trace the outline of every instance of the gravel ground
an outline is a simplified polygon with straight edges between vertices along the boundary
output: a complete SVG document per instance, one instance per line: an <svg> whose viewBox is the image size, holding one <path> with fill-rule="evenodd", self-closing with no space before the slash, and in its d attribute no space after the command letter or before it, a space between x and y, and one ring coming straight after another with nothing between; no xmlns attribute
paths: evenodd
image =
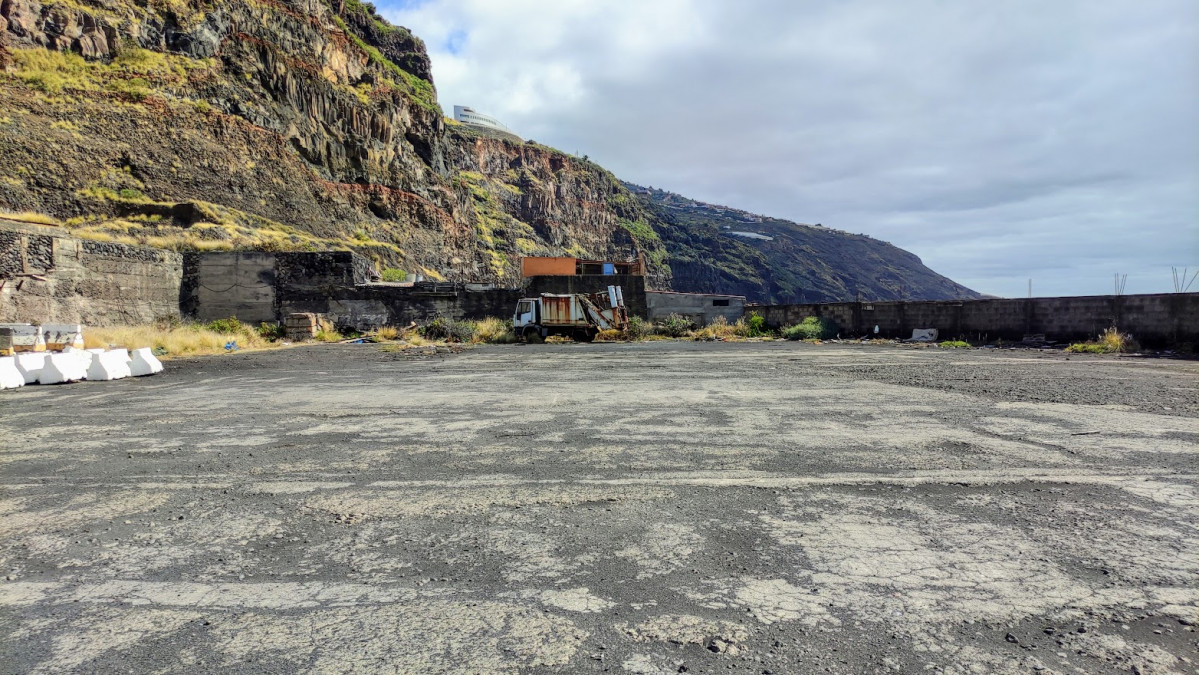
<svg viewBox="0 0 1199 675"><path fill-rule="evenodd" d="M882 346L667 343L484 347L457 353L419 350L390 354L373 345L331 345L173 362L154 378L16 390L0 393L0 514L0 672L98 672L793 673L933 672L1198 673L1199 662L1199 362L1019 351L953 351Z"/></svg>

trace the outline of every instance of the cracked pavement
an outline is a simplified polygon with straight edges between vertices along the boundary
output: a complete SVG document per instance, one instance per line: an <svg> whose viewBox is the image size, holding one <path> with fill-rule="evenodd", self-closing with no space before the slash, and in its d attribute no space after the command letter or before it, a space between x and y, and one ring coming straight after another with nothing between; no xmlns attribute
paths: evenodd
<svg viewBox="0 0 1199 675"><path fill-rule="evenodd" d="M18 673L107 672L832 673L1199 673L1199 363L1020 351L970 351L782 343L661 343L497 346L418 358L364 345L319 346L173 362L156 378L26 389L0 393L0 575L0 671Z"/></svg>

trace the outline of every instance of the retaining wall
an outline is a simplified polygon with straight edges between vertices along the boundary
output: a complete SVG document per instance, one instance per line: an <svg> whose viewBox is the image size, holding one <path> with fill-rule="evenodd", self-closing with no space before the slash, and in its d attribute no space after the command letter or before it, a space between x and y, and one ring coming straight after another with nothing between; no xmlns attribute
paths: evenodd
<svg viewBox="0 0 1199 675"><path fill-rule="evenodd" d="M183 265L179 254L163 250L71 238L63 228L22 223L0 219L0 323L80 323L99 326L103 325L147 323L162 317L179 315L180 289Z"/></svg>
<svg viewBox="0 0 1199 675"><path fill-rule="evenodd" d="M1169 294L913 302L870 302L761 306L748 306L745 311L760 313L770 326L779 327L795 324L810 316L826 317L837 323L843 336L872 335L877 324L880 337L910 337L913 329L936 328L944 339L960 337L972 340L1019 340L1026 335L1043 334L1050 340L1063 342L1092 339L1112 325L1132 335L1141 343L1152 346L1191 342L1199 344L1199 293Z"/></svg>

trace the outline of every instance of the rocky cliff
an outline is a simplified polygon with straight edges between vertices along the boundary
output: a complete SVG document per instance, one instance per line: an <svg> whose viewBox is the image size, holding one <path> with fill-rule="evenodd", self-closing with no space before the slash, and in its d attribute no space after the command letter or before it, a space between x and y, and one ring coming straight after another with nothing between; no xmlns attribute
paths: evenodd
<svg viewBox="0 0 1199 675"><path fill-rule="evenodd" d="M747 293L756 300L791 299L796 289L818 289L801 266L831 268L842 259L827 255L775 255L722 235L635 192L595 164L531 142L481 133L445 119L436 99L427 53L418 37L379 18L371 5L352 0L0 0L0 211L68 228L75 236L181 250L290 250L353 249L373 259L380 270L393 268L441 279L517 283L520 257L531 254L645 260L651 287ZM873 245L882 262L911 267L908 253ZM814 298L842 298L855 287L844 284ZM942 297L914 286L909 297Z"/></svg>
<svg viewBox="0 0 1199 675"><path fill-rule="evenodd" d="M674 287L681 291L743 294L753 301L769 304L863 300L928 300L977 298L981 295L927 268L916 255L871 237L816 225L802 224L693 200L670 192L627 184L650 215L669 253Z"/></svg>

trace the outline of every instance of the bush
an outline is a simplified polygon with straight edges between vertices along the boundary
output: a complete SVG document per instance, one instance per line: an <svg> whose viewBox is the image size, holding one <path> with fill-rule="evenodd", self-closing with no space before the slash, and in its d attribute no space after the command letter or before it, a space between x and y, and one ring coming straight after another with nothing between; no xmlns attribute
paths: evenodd
<svg viewBox="0 0 1199 675"><path fill-rule="evenodd" d="M1071 353L1087 353L1104 354L1109 352L1107 350L1103 345L1095 343L1073 343L1067 347L1066 352Z"/></svg>
<svg viewBox="0 0 1199 675"><path fill-rule="evenodd" d="M746 317L742 317L734 326L735 333L739 336L744 337L759 337L768 334L764 317L755 313L753 313Z"/></svg>
<svg viewBox="0 0 1199 675"><path fill-rule="evenodd" d="M235 317L215 320L207 324L205 327L210 330L220 333L229 333L233 334L246 332L246 326Z"/></svg>
<svg viewBox="0 0 1199 675"><path fill-rule="evenodd" d="M285 338L285 330L282 324L270 322L263 322L259 324L257 331L260 338L273 341Z"/></svg>
<svg viewBox="0 0 1199 675"><path fill-rule="evenodd" d="M407 277L406 271L395 268L390 268L382 270L381 279L384 282L403 282Z"/></svg>
<svg viewBox="0 0 1199 675"><path fill-rule="evenodd" d="M968 342L961 340L953 340L951 341L943 341L939 343L939 347L946 348L956 349L963 348L971 348L971 346Z"/></svg>
<svg viewBox="0 0 1199 675"><path fill-rule="evenodd" d="M652 333L653 326L639 316L631 316L628 322L627 336L631 340L637 341L642 340Z"/></svg>
<svg viewBox="0 0 1199 675"><path fill-rule="evenodd" d="M429 340L441 340L449 342L470 342L474 338L475 330L475 325L469 322L461 321L456 321L442 317L437 317L428 323L420 327L419 332L422 337Z"/></svg>
<svg viewBox="0 0 1199 675"><path fill-rule="evenodd" d="M787 327L782 330L783 337L789 340L813 340L830 339L836 337L839 329L836 323L826 318L813 316L806 318L798 324Z"/></svg>
<svg viewBox="0 0 1199 675"><path fill-rule="evenodd" d="M683 337L695 329L695 324L689 319L683 316L676 314L671 314L655 326L655 332L661 335L673 338L678 338Z"/></svg>

